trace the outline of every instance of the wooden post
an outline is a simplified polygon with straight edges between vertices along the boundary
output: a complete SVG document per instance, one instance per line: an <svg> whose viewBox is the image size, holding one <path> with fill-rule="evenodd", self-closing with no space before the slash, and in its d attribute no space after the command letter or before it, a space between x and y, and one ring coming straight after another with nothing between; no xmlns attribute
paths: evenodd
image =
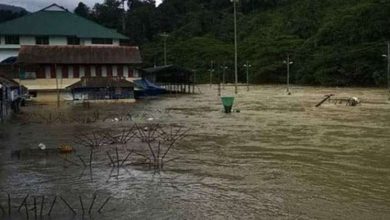
<svg viewBox="0 0 390 220"><path fill-rule="evenodd" d="M54 64L54 69L56 78L56 82L57 98L57 108L61 107L60 106L60 92L58 78L57 70L57 66L58 65Z"/></svg>

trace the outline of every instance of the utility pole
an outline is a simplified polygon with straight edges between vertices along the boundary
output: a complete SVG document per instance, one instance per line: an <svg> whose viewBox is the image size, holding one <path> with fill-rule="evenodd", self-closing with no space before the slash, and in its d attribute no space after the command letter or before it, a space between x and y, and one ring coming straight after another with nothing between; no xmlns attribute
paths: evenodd
<svg viewBox="0 0 390 220"><path fill-rule="evenodd" d="M387 44L388 53L387 54L387 62L388 60L387 64L388 62L387 69L387 78L389 98L388 98L390 101L390 41L388 41Z"/></svg>
<svg viewBox="0 0 390 220"><path fill-rule="evenodd" d="M212 81L214 69L214 61L211 61L209 72L210 74L210 82L209 83L211 88L212 86Z"/></svg>
<svg viewBox="0 0 390 220"><path fill-rule="evenodd" d="M235 56L235 94L238 94L238 60L237 43L237 14L236 3L239 1L237 0L230 0L233 2L234 12L234 38Z"/></svg>
<svg viewBox="0 0 390 220"><path fill-rule="evenodd" d="M58 76L59 74L57 72L57 66L58 65L54 64L54 69L56 77L56 82L57 98L57 108L61 107L60 106L60 91L59 87Z"/></svg>
<svg viewBox="0 0 390 220"><path fill-rule="evenodd" d="M127 0L122 0L121 4L122 4L123 11L122 20L122 32L125 33L126 25L126 17L125 2Z"/></svg>
<svg viewBox="0 0 390 220"><path fill-rule="evenodd" d="M250 65L248 61L246 62L248 63L244 64L244 66L246 69L246 75L247 87L247 91L249 91L249 68L253 67L251 66L253 65Z"/></svg>
<svg viewBox="0 0 390 220"><path fill-rule="evenodd" d="M226 71L228 68L225 64L224 62L223 66L220 67L223 69L222 78L222 88L223 90L226 82L225 79L225 75Z"/></svg>
<svg viewBox="0 0 390 220"><path fill-rule="evenodd" d="M167 38L169 37L169 34L165 33L160 34L161 37L163 37L164 45L164 64L166 67L167 63L167 44L166 46L167 42Z"/></svg>
<svg viewBox="0 0 390 220"><path fill-rule="evenodd" d="M291 95L290 88L290 65L294 63L291 61L290 60L290 56L291 55L287 54L287 60L283 62L287 65L287 94L290 95Z"/></svg>
<svg viewBox="0 0 390 220"><path fill-rule="evenodd" d="M387 79L388 95L388 100L390 100L390 41L388 41L387 44L387 55L385 54L381 55L387 59Z"/></svg>
<svg viewBox="0 0 390 220"><path fill-rule="evenodd" d="M221 96L221 76L219 75L221 75L219 70L218 72L218 96Z"/></svg>

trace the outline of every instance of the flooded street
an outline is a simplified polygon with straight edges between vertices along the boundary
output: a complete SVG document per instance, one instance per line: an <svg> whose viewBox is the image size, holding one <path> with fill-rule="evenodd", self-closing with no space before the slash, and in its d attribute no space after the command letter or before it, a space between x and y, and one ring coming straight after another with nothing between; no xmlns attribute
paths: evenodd
<svg viewBox="0 0 390 220"><path fill-rule="evenodd" d="M78 106L64 105L61 110L69 114L78 114L99 111L103 115L133 115L133 121L145 121L150 117L162 124L176 124L191 129L188 136L169 154L169 158L178 158L169 163L160 172L140 166L112 170L108 165L104 152L97 154L92 170L69 164L55 156L22 156L20 160L11 157L11 151L38 147L38 143L45 143L48 148L55 148L62 144L73 144L74 138L79 132L100 127L132 126L132 121L113 122L103 121L88 124L68 123L26 123L16 118L9 123L0 126L0 202L6 207L8 191L14 199L16 210L26 194L38 196L44 195L51 201L54 195L62 195L78 210L80 197L91 199L94 192L98 196L96 208L109 196L113 197L101 214L94 214L93 219L390 219L390 104L386 100L386 90L376 89L294 87L291 96L287 96L283 86L257 86L249 92L242 86L233 108L241 111L230 114L223 114L220 99L217 95L216 87L201 86L202 95L173 95L161 98L141 101L134 104L106 105L92 105L89 110ZM357 96L363 101L358 107L350 107L343 104L326 103L318 108L314 107L325 95L332 93L344 97ZM72 213L62 203L54 209L52 219L59 219ZM52 106L28 106L23 111L39 111L47 113L54 110ZM88 150L76 145L77 154L88 156ZM224 95L232 95L234 87L229 87L222 91ZM79 214L73 219L82 219Z"/></svg>

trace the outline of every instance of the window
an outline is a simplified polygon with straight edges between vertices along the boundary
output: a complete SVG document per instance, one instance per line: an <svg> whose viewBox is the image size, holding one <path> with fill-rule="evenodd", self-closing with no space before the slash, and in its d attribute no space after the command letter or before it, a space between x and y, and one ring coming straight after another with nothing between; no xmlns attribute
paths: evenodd
<svg viewBox="0 0 390 220"><path fill-rule="evenodd" d="M80 39L76 37L68 37L67 40L67 44L70 45L80 45Z"/></svg>
<svg viewBox="0 0 390 220"><path fill-rule="evenodd" d="M130 40L125 39L127 40L125 40L121 39L120 42L120 46L131 46Z"/></svg>
<svg viewBox="0 0 390 220"><path fill-rule="evenodd" d="M23 79L36 79L37 78L36 73L37 72L25 72L23 77L22 75L21 78Z"/></svg>
<svg viewBox="0 0 390 220"><path fill-rule="evenodd" d="M36 38L35 36L36 44L39 45L49 45L49 37L45 36L37 36Z"/></svg>
<svg viewBox="0 0 390 220"><path fill-rule="evenodd" d="M92 38L92 44L113 44L113 40L109 38Z"/></svg>
<svg viewBox="0 0 390 220"><path fill-rule="evenodd" d="M16 44L16 45L20 44L19 36L9 35L10 36L5 36L5 44Z"/></svg>
<svg viewBox="0 0 390 220"><path fill-rule="evenodd" d="M33 97L37 97L37 91L30 91L29 89L29 95Z"/></svg>

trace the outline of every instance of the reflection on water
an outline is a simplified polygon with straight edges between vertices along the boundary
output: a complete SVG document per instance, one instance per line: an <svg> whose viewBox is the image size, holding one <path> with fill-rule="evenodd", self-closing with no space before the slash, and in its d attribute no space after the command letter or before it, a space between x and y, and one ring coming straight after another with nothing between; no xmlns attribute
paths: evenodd
<svg viewBox="0 0 390 220"><path fill-rule="evenodd" d="M1 158L0 187L20 200L27 194L51 196L58 194L65 195L72 205L78 207L78 195L89 198L95 193L103 198L111 195L113 199L101 215L95 215L99 219L212 219L390 219L390 120L390 104L385 102L387 92L377 89L343 89L303 87L293 89L293 96L286 96L283 88L276 86L259 86L248 92L242 91L236 98L235 108L242 112L228 115L222 113L222 107L215 88L204 86L201 94L192 96L172 96L125 105L93 106L89 110L80 107L64 106L62 111L68 114L83 114L98 110L102 115L128 114L141 121L151 117L164 124L179 124L191 128L190 136L182 142L170 157L179 159L168 164L163 171L157 172L141 167L130 167L113 170L104 163L96 162L92 171L67 164L57 157L47 156L11 160L10 155L11 150L36 147L41 142L50 147L72 143L72 137L82 130L131 124L131 120L116 122L109 121L94 123L20 123L16 121L2 126L0 148ZM346 97L356 96L362 99L363 104L357 107L350 107L328 103L319 108L314 107L324 95L331 93ZM32 111L48 111L51 106L36 106L25 109ZM62 203L55 212L60 215L70 212ZM7 202L3 193L0 197L2 203ZM231 95L232 88L223 93ZM78 154L88 153L78 149ZM105 157L103 152L95 157Z"/></svg>

